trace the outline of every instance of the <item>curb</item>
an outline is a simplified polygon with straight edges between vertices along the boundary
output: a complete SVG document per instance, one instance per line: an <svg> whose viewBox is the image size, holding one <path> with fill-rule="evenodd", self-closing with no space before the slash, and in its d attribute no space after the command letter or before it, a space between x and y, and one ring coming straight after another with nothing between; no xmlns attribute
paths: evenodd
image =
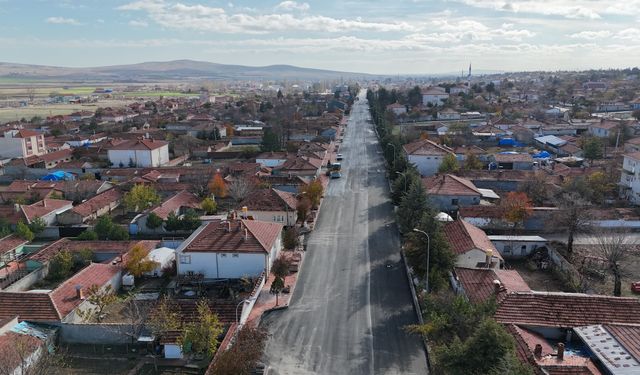
<svg viewBox="0 0 640 375"><path fill-rule="evenodd" d="M289 305L287 304L288 305L283 305L271 308L264 311L263 311L262 315L263 315L270 312L283 310L288 309Z"/></svg>

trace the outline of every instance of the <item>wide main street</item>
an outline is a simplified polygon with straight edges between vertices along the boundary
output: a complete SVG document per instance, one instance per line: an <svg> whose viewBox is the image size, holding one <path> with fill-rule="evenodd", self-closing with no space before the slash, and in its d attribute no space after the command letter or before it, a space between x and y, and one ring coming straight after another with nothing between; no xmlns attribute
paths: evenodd
<svg viewBox="0 0 640 375"><path fill-rule="evenodd" d="M340 151L344 156L342 178L332 181L327 189L318 220L309 240L305 260L289 309L269 313L262 319L270 334L266 349L265 358L271 373L280 374L427 374L426 355L418 337L407 334L404 327L417 322L405 270L400 257L398 236L394 221L392 204L389 199L380 147L369 119L368 107L363 90L354 104Z"/></svg>

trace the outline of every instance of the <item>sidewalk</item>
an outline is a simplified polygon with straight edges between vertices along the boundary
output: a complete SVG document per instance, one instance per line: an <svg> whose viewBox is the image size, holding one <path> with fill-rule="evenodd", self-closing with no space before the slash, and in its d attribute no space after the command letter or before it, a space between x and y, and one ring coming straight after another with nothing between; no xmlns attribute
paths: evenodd
<svg viewBox="0 0 640 375"><path fill-rule="evenodd" d="M263 313L273 310L287 308L295 290L295 288L299 274L302 269L305 253L299 249L294 251L282 251L281 254L285 256L292 257L296 254L300 254L300 259L298 271L293 273L285 277L285 286L290 286L290 293L286 294L282 293L278 296L278 306L276 306L276 296L270 293L271 284L275 278L273 274L269 274L264 286L250 314L246 324L250 324L254 326L259 326Z"/></svg>

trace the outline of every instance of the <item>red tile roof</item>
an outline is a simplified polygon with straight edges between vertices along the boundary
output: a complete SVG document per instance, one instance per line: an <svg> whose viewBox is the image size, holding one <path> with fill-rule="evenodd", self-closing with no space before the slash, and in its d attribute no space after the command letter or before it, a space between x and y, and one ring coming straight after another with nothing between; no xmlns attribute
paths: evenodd
<svg viewBox="0 0 640 375"><path fill-rule="evenodd" d="M183 207L196 208L200 208L200 200L195 194L185 191L181 191L175 195L165 201L159 206L150 211L154 213L164 220L166 220L171 212L175 212L174 213Z"/></svg>
<svg viewBox="0 0 640 375"><path fill-rule="evenodd" d="M448 174L438 175L423 178L422 182L429 195L441 195L464 196L481 196L480 192L470 180L452 175Z"/></svg>
<svg viewBox="0 0 640 375"><path fill-rule="evenodd" d="M121 268L110 264L92 263L72 277L68 279L50 293L51 298L61 317L65 317L84 301L77 298L77 287L80 286L86 294L86 290L93 285L103 286L108 284L112 278L121 272Z"/></svg>
<svg viewBox="0 0 640 375"><path fill-rule="evenodd" d="M549 343L543 336L513 324L506 325L507 331L515 338L516 344L516 353L519 359L523 362L533 366L535 375L601 375L601 372L590 358L573 355L565 351L564 359L560 361L554 354L558 352ZM539 344L542 348L542 354L540 358L534 357L534 348Z"/></svg>
<svg viewBox="0 0 640 375"><path fill-rule="evenodd" d="M441 155L454 154L452 149L446 146L439 145L434 142L430 140L425 139L423 140L418 140L414 142L404 145L403 148L406 154L411 155Z"/></svg>
<svg viewBox="0 0 640 375"><path fill-rule="evenodd" d="M55 199L50 199L46 198L42 200L34 203L30 205L21 205L21 208L28 222L30 222L36 217L42 217L47 215L57 210L64 208L65 206L69 206L71 208L73 202L71 201Z"/></svg>
<svg viewBox="0 0 640 375"><path fill-rule="evenodd" d="M510 323L523 325L561 327L567 328L598 324L640 324L640 301L636 298L627 298L569 293L533 292L518 292L507 294L503 297L495 314L496 321L506 324Z"/></svg>
<svg viewBox="0 0 640 375"><path fill-rule="evenodd" d="M451 222L449 222L443 227L445 236L451 246L451 250L456 254L460 255L474 249L478 249L484 251L489 249L493 251L493 256L496 257L501 258L499 253L484 231L477 227L463 220L458 220Z"/></svg>
<svg viewBox="0 0 640 375"><path fill-rule="evenodd" d="M17 316L22 320L48 322L53 322L61 320L61 317L53 302L50 297L49 293L23 292L6 292L0 291L0 319Z"/></svg>
<svg viewBox="0 0 640 375"><path fill-rule="evenodd" d="M43 341L33 336L20 334L13 332L8 332L0 335L0 352L2 355L2 366L3 370L8 370L12 375L14 369L19 369L23 362L21 356L26 359L30 357L33 353L43 345ZM19 348L16 347L17 342L21 342ZM21 373L20 370L14 372L17 374ZM30 371L25 370L24 373L29 373Z"/></svg>
<svg viewBox="0 0 640 375"><path fill-rule="evenodd" d="M16 235L12 234L0 239L0 255L1 255L18 247L27 243L27 241Z"/></svg>
<svg viewBox="0 0 640 375"><path fill-rule="evenodd" d="M623 345L636 360L640 361L640 325L604 325L604 327L619 343Z"/></svg>
<svg viewBox="0 0 640 375"><path fill-rule="evenodd" d="M241 202L239 203L238 207L242 207L246 206L250 211L275 211L296 210L297 204L297 200L293 194L271 188L269 189L259 189L254 191Z"/></svg>
<svg viewBox="0 0 640 375"><path fill-rule="evenodd" d="M184 248L183 252L234 252L257 253L269 253L281 233L283 226L275 223L247 220L240 220L226 221L216 220L207 224L200 230L195 233L195 238ZM247 237L245 240L245 228Z"/></svg>
<svg viewBox="0 0 640 375"><path fill-rule="evenodd" d="M275 169L289 171L317 171L322 165L322 160L315 158L311 157L299 156L290 158L286 161L280 166Z"/></svg>
<svg viewBox="0 0 640 375"><path fill-rule="evenodd" d="M71 211L83 217L83 218L88 216L109 205L115 202L119 202L122 198L123 194L119 189L115 188L111 188L97 195L74 207Z"/></svg>
<svg viewBox="0 0 640 375"><path fill-rule="evenodd" d="M18 131L15 137L24 138L41 135L43 134L29 129L22 129Z"/></svg>
<svg viewBox="0 0 640 375"><path fill-rule="evenodd" d="M480 303L487 300L496 294L494 280L500 281L503 292L532 291L517 271L513 270L489 269L475 269L455 267L455 274L462 285L466 295L470 302L475 303Z"/></svg>
<svg viewBox="0 0 640 375"><path fill-rule="evenodd" d="M115 144L108 149L111 150L154 150L162 147L169 144L167 142L159 140L149 139L137 139L135 140L128 140Z"/></svg>
<svg viewBox="0 0 640 375"><path fill-rule="evenodd" d="M494 157L497 163L503 163L526 162L533 162L533 159L531 155L527 154L495 154Z"/></svg>

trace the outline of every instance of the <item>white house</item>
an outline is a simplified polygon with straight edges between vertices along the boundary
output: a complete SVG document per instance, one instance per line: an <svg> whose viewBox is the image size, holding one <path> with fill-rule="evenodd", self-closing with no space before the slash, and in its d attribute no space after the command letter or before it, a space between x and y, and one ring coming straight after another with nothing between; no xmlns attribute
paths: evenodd
<svg viewBox="0 0 640 375"><path fill-rule="evenodd" d="M57 224L57 216L73 208L73 202L71 201L56 199L50 199L46 198L29 205L21 205L17 206L21 211L25 218L27 224L31 223L36 217L41 218L47 226L51 226Z"/></svg>
<svg viewBox="0 0 640 375"><path fill-rule="evenodd" d="M539 236L525 235L512 236L508 235L489 235L488 237L500 253L505 258L520 258L528 256L534 251L539 248L544 247L548 244L545 238Z"/></svg>
<svg viewBox="0 0 640 375"><path fill-rule="evenodd" d="M168 142L157 140L151 139L141 139L125 141L112 146L108 150L108 156L109 160L114 167L159 167L169 162L169 153Z"/></svg>
<svg viewBox="0 0 640 375"><path fill-rule="evenodd" d="M619 185L620 185L620 193L621 197L636 205L640 204L640 152L630 153L624 154L623 164L621 174Z"/></svg>
<svg viewBox="0 0 640 375"><path fill-rule="evenodd" d="M150 251L146 258L153 261L157 263L157 266L152 270L144 274L147 276L158 277L163 276L164 270L171 266L171 264L175 259L175 250L167 247L160 247Z"/></svg>
<svg viewBox="0 0 640 375"><path fill-rule="evenodd" d="M589 133L597 137L604 138L608 138L613 135L617 133L620 124L612 121L605 120L599 123L589 125Z"/></svg>
<svg viewBox="0 0 640 375"><path fill-rule="evenodd" d="M448 108L437 113L437 119L440 120L459 120L462 118L461 117L460 113L452 109Z"/></svg>
<svg viewBox="0 0 640 375"><path fill-rule="evenodd" d="M391 104L386 107L386 110L392 112L395 116L399 116L407 113L406 107L405 106L401 104L396 102L396 103Z"/></svg>
<svg viewBox="0 0 640 375"><path fill-rule="evenodd" d="M449 96L445 89L440 87L434 86L435 87L430 87L422 91L422 101L423 105L427 105L438 106L442 105L444 101L448 100Z"/></svg>
<svg viewBox="0 0 640 375"><path fill-rule="evenodd" d="M8 158L24 158L32 156L38 156L46 153L47 152L45 144L44 135L35 131L24 129L18 130L15 129L11 130L5 131L2 137L0 137L0 156Z"/></svg>
<svg viewBox="0 0 640 375"><path fill-rule="evenodd" d="M270 189L257 189L245 198L239 205L244 211L245 206L247 211L242 213L249 217L255 220L278 223L287 226L292 226L296 224L297 220L297 200L294 194L278 190L272 188Z"/></svg>
<svg viewBox="0 0 640 375"><path fill-rule="evenodd" d="M430 176L436 174L445 156L449 154L456 156L452 149L446 146L436 144L434 141L426 140L420 140L404 145L403 149L409 161L415 165L422 176Z"/></svg>
<svg viewBox="0 0 640 375"><path fill-rule="evenodd" d="M264 273L269 274L271 265L277 256L282 245L282 224L250 220L215 220L201 226L176 249L177 265L177 271L179 275L201 274L206 279L216 279L225 278L236 279L244 277L255 277Z"/></svg>
<svg viewBox="0 0 640 375"><path fill-rule="evenodd" d="M503 259L497 249L489 239L484 231L465 221L460 219L455 221L446 223L443 228L445 237L449 243L452 251L457 256L455 265L456 267L477 268L502 268Z"/></svg>

